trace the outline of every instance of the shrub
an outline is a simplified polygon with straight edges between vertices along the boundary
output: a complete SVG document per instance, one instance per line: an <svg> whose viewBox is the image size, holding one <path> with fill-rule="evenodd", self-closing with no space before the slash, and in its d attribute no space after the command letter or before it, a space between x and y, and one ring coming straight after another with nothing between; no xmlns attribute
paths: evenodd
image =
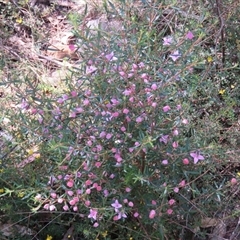
<svg viewBox="0 0 240 240"><path fill-rule="evenodd" d="M210 59L202 46L205 42L206 34L200 27L201 21L195 18L191 19L189 25L184 24L184 18L176 20L177 26L160 29L159 20L171 7L148 6L145 16L140 16L140 23L136 21L136 16L128 18L125 4L121 6L119 11L111 4L105 6L108 13L125 19L121 31L107 33L103 31L88 29L84 32L74 29L78 40L74 48L83 51L82 60L76 68L70 69L72 76L65 79L64 88L44 91L39 84L33 83L28 77L11 83L17 94L11 99L17 103L15 109L9 111L11 141L4 141L7 146L14 149L2 158L6 167L1 174L1 180L5 189L2 196L10 197L12 193L19 197L30 206L33 212L43 211L52 213L49 221L55 221L55 215L64 222L73 224L76 236L92 239L176 239L180 235L183 239L190 235L198 234L195 227L200 226L202 218L213 217L219 210L219 205L224 208L230 203L225 203L225 195L235 184L230 175L222 176L221 171L225 164L224 151L219 143L221 125L220 120L225 116L232 121L237 121L232 107L237 104L226 95L220 93L222 80L214 82L210 77L216 68ZM214 108L227 104L226 110L217 114L213 113ZM54 236L55 229L49 233ZM1 211L8 211L3 206ZM178 18L176 13L172 18ZM229 201L235 201L233 196ZM10 201L4 197L5 202Z"/></svg>

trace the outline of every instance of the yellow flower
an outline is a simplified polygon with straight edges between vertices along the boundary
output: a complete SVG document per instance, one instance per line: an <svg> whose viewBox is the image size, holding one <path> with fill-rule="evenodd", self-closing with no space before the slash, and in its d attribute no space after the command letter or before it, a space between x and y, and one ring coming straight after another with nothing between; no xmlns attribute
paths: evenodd
<svg viewBox="0 0 240 240"><path fill-rule="evenodd" d="M233 85L231 85L231 88L234 89L236 87Z"/></svg>
<svg viewBox="0 0 240 240"><path fill-rule="evenodd" d="M108 234L108 232L106 231L102 233L102 236L105 238Z"/></svg>
<svg viewBox="0 0 240 240"><path fill-rule="evenodd" d="M16 19L16 22L20 24L23 22L22 18L20 17Z"/></svg>
<svg viewBox="0 0 240 240"><path fill-rule="evenodd" d="M208 56L207 59L208 64L209 63L213 62L213 60L212 56Z"/></svg>
<svg viewBox="0 0 240 240"><path fill-rule="evenodd" d="M219 89L219 94L222 95L224 94L226 90L225 89L221 89L220 91Z"/></svg>
<svg viewBox="0 0 240 240"><path fill-rule="evenodd" d="M26 150L26 151L28 154L28 156L30 156L34 154L34 153L38 154L37 153L39 149L39 147L38 146L34 146L31 148ZM38 159L40 157L39 155Z"/></svg>
<svg viewBox="0 0 240 240"><path fill-rule="evenodd" d="M4 193L6 191L4 189L0 189L0 193Z"/></svg>
<svg viewBox="0 0 240 240"><path fill-rule="evenodd" d="M40 153L37 153L33 156L37 159L39 159L41 157Z"/></svg>
<svg viewBox="0 0 240 240"><path fill-rule="evenodd" d="M240 172L237 172L237 176L240 177Z"/></svg>
<svg viewBox="0 0 240 240"><path fill-rule="evenodd" d="M33 154L34 152L34 150L32 149L28 149L26 150L29 156Z"/></svg>
<svg viewBox="0 0 240 240"><path fill-rule="evenodd" d="M22 198L24 196L24 192L20 192L16 195L20 198Z"/></svg>
<svg viewBox="0 0 240 240"><path fill-rule="evenodd" d="M46 240L52 240L53 237L49 235L48 234Z"/></svg>

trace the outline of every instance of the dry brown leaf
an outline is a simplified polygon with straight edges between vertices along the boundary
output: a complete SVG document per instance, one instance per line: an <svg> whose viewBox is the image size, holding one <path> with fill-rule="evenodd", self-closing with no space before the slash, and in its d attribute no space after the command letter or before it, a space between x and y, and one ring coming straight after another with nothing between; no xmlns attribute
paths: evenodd
<svg viewBox="0 0 240 240"><path fill-rule="evenodd" d="M207 217L201 220L201 224L200 227L203 228L207 228L215 226L219 223L219 219L213 218L209 218Z"/></svg>
<svg viewBox="0 0 240 240"><path fill-rule="evenodd" d="M17 224L5 224L1 225L0 223L0 230L1 234L8 237L11 236L15 236L13 235L18 234L22 236L29 235L35 235L36 233L35 231L31 230L31 229L21 225Z"/></svg>
<svg viewBox="0 0 240 240"><path fill-rule="evenodd" d="M222 238L225 236L227 227L225 223L223 221L219 221L215 228L214 229L212 235L211 233L212 237L211 235L210 240L225 240L225 238Z"/></svg>

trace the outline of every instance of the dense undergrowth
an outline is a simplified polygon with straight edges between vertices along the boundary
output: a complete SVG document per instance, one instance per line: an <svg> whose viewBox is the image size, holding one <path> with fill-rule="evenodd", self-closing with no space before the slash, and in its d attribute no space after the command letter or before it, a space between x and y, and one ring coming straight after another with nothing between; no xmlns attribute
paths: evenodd
<svg viewBox="0 0 240 240"><path fill-rule="evenodd" d="M42 74L55 67L56 61L42 62L28 54L17 54L12 44L12 49L1 46L1 110L0 119L1 129L0 216L2 236L7 239L193 239L239 239L239 224L240 138L239 51L239 6L237 1L217 1L184 2L186 1L133 1L99 2L91 11L97 19L103 18L116 23L110 28L103 28L100 23L95 30L86 24L90 17L87 6L81 14L70 10L65 13L75 38L67 47L78 56L77 62L64 58L59 65L69 71L62 81L54 85L42 81ZM16 20L25 30L30 29L29 38L33 39L34 52L40 50L46 42L47 34L44 28L45 14L54 14L54 6L45 7L44 14L37 8L28 8L28 4L19 2L19 5L0 2L5 7L0 14L9 21L3 22L2 29L5 39L17 33ZM5 231L13 226L10 236L6 236ZM19 228L28 232L21 237ZM69 61L70 65L62 65Z"/></svg>

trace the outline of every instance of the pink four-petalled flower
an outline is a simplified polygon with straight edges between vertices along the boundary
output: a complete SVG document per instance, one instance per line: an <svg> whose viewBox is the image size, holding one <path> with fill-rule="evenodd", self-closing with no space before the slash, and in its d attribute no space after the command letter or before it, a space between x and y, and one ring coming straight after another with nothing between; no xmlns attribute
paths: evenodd
<svg viewBox="0 0 240 240"><path fill-rule="evenodd" d="M199 160L204 160L204 157L201 155L200 154L197 150L196 152L191 152L190 155L194 160L194 164L197 164Z"/></svg>

